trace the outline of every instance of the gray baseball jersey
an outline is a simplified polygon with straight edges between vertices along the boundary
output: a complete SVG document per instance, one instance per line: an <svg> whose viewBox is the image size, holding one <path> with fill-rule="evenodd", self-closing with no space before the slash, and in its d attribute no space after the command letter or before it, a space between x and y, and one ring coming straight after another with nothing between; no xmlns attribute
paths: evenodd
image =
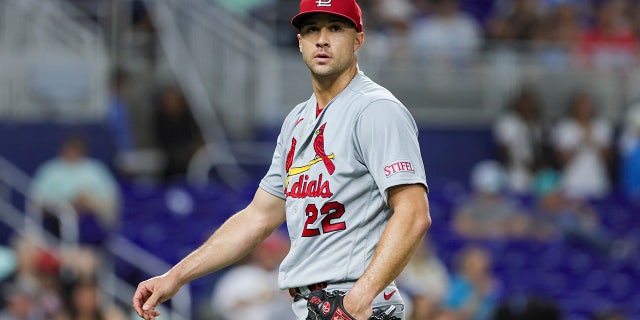
<svg viewBox="0 0 640 320"><path fill-rule="evenodd" d="M370 262L392 211L387 202L387 190L393 186L405 184L422 184L427 189L425 173L417 139L417 125L407 109L390 92L359 72L347 87L341 92L316 116L316 95L295 107L286 118L280 132L270 168L260 184L261 188L271 194L286 200L286 221L291 243L290 251L280 266L278 285L282 288L300 287L320 282L337 283L357 280Z"/></svg>

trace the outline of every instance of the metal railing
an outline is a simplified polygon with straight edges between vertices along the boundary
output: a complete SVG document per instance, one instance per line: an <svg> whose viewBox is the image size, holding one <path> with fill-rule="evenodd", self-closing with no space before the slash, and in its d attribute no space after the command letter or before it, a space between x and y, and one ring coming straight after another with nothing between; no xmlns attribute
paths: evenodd
<svg viewBox="0 0 640 320"><path fill-rule="evenodd" d="M193 182L206 181L209 171L213 168L224 181L232 187L242 185L248 175L238 166L239 161L229 142L230 138L237 139L252 133L256 126L257 110L259 104L275 100L275 91L268 88L277 85L268 79L275 75L276 69L273 64L261 63L261 61L272 61L273 47L267 42L268 37L255 32L240 21L231 17L208 0L187 0L183 1L167 0L145 0L146 5L153 10L153 17L164 56L170 69L183 91L204 135L207 145L214 148L203 148L198 159L200 170L192 171L189 177L194 177Z"/></svg>
<svg viewBox="0 0 640 320"><path fill-rule="evenodd" d="M258 105L276 103L274 88L279 84L271 80L277 77L277 67L274 63L275 49L269 39L273 38L267 27L256 26L255 22L250 26L240 19L216 6L212 0L185 0L181 1L171 0L154 1L146 0L151 8L155 9L156 24L159 28L163 51L169 61L175 61L177 69L172 67L174 74L185 73L192 77L198 77L212 105L205 106L214 111L220 122L208 124L221 127L235 138L244 138L259 118Z"/></svg>
<svg viewBox="0 0 640 320"><path fill-rule="evenodd" d="M82 15L76 8L61 0L0 0L0 88L0 116L6 119L26 121L41 120L75 121L99 119L106 111L108 84L108 57L100 28Z"/></svg>

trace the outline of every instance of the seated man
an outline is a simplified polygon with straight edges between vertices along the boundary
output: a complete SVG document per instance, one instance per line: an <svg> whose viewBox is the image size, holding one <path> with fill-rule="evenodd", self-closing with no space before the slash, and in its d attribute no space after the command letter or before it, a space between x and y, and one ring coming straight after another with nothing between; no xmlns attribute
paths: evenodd
<svg viewBox="0 0 640 320"><path fill-rule="evenodd" d="M92 244L97 244L103 240L108 230L116 223L119 204L119 194L116 181L107 167L98 161L87 157L86 152L86 143L84 137L80 135L71 135L64 140L58 156L46 162L39 167L33 180L32 195L38 207L44 211L45 217L45 224L49 224L49 228L54 234L60 231L56 226L52 227L51 222L56 225L55 213L66 204L70 204L78 214L79 224L79 239L81 243Z"/></svg>
<svg viewBox="0 0 640 320"><path fill-rule="evenodd" d="M501 164L496 161L484 161L473 167L471 175L471 183L473 191L473 197L455 210L452 227L456 233L465 238L482 239L490 239L526 236L529 230L529 217L523 213L520 207L514 200L502 195L506 185L506 173Z"/></svg>

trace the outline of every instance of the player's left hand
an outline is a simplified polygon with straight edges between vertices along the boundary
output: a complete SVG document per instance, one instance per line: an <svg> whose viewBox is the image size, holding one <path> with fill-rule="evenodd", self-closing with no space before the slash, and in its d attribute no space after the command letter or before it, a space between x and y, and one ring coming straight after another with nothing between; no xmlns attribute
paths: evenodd
<svg viewBox="0 0 640 320"><path fill-rule="evenodd" d="M341 291L328 292L324 290L315 290L308 297L307 308L309 309L307 320L351 320L362 319L379 320L396 319L392 317L396 307L390 307L389 309L373 314L372 313L371 309L366 310L363 315L350 314L344 307L344 301L345 293Z"/></svg>
<svg viewBox="0 0 640 320"><path fill-rule="evenodd" d="M341 291L336 291L328 292L324 290L318 290L311 292L307 299L307 305L308 313L307 320L355 320L356 318L349 314L344 308L343 301L345 293Z"/></svg>

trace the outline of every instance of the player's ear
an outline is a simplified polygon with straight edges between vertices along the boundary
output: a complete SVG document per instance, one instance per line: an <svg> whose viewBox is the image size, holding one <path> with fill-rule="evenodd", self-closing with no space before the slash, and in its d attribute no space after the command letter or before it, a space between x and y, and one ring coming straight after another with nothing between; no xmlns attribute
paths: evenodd
<svg viewBox="0 0 640 320"><path fill-rule="evenodd" d="M356 35L354 43L354 52L356 52L361 48L364 41L364 36L365 38L364 32L357 32Z"/></svg>
<svg viewBox="0 0 640 320"><path fill-rule="evenodd" d="M302 38L300 34L297 34L298 44L300 53L301 52L302 52L301 46L302 46L301 42Z"/></svg>

